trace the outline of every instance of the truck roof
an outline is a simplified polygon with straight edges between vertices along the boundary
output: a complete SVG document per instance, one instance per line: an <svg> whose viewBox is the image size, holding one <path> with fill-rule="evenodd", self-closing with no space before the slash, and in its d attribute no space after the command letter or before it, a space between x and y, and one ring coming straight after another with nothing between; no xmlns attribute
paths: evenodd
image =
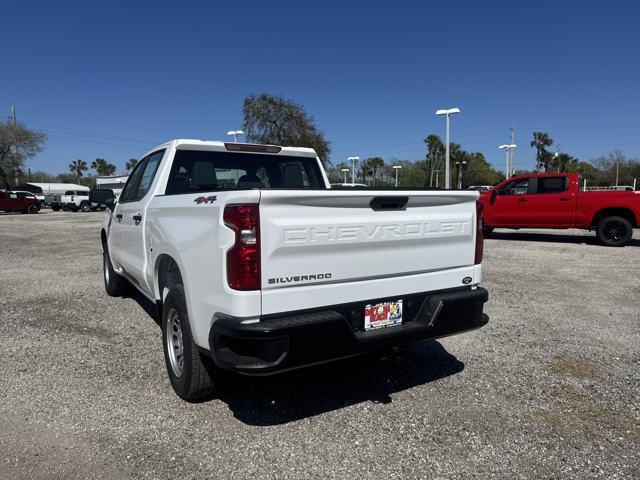
<svg viewBox="0 0 640 480"><path fill-rule="evenodd" d="M214 141L194 139L183 139L174 139L157 146L152 151L172 145L177 149L193 149L200 150L223 151L230 151L226 146L235 142ZM236 145L249 147L254 146L266 147L265 146L277 147L281 149L277 154L285 155L309 157L317 158L317 155L314 149L305 147L293 147L273 145L268 145L245 143L237 142Z"/></svg>

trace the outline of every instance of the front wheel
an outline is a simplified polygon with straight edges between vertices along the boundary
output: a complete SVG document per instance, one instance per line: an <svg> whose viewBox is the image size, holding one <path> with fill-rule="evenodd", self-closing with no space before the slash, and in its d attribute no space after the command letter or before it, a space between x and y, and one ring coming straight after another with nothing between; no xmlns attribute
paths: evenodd
<svg viewBox="0 0 640 480"><path fill-rule="evenodd" d="M605 246L620 247L627 245L631 240L633 233L632 225L628 220L622 217L614 216L610 216L602 219L597 225L596 234L599 241Z"/></svg>
<svg viewBox="0 0 640 480"><path fill-rule="evenodd" d="M166 368L173 388L176 394L183 399L191 402L205 399L211 397L215 390L214 379L218 378L219 374L212 360L202 355L192 337L187 309L184 289L183 285L175 285L170 290L164 302L162 312L162 327L163 345Z"/></svg>
<svg viewBox="0 0 640 480"><path fill-rule="evenodd" d="M89 212L91 209L91 207L89 203L83 203L81 206L81 211L84 212Z"/></svg>
<svg viewBox="0 0 640 480"><path fill-rule="evenodd" d="M27 213L31 214L35 214L39 212L40 209L38 204L30 204L27 209Z"/></svg>

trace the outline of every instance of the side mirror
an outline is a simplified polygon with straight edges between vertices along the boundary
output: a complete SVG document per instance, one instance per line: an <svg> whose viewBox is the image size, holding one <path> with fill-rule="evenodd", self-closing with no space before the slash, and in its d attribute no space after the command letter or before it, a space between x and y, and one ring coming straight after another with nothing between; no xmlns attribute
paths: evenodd
<svg viewBox="0 0 640 480"><path fill-rule="evenodd" d="M115 196L113 190L109 189L99 190L91 190L89 194L89 201L96 204L105 206L111 210L113 210L115 203Z"/></svg>

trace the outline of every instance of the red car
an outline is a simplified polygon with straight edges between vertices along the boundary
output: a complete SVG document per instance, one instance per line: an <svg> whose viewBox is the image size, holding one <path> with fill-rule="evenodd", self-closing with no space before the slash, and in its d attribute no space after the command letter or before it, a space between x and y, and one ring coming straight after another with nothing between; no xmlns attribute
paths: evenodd
<svg viewBox="0 0 640 480"><path fill-rule="evenodd" d="M624 246L632 240L633 228L639 228L640 214L640 191L581 191L579 174L530 174L509 178L481 195L481 200L484 207L484 232L489 235L494 228L544 228L559 229L576 228L594 230L601 243L608 246Z"/></svg>
<svg viewBox="0 0 640 480"><path fill-rule="evenodd" d="M0 211L10 212L33 213L38 213L40 209L40 201L34 195L24 192L0 191Z"/></svg>

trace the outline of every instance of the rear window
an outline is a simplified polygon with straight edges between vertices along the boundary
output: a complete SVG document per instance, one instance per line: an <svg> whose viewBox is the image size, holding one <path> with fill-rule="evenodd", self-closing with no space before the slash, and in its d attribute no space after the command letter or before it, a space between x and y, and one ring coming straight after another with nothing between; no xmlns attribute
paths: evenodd
<svg viewBox="0 0 640 480"><path fill-rule="evenodd" d="M320 170L315 158L244 153L178 150L175 155L166 190L166 195L208 191L261 188L266 189L290 188L301 189L311 189L324 188Z"/></svg>

